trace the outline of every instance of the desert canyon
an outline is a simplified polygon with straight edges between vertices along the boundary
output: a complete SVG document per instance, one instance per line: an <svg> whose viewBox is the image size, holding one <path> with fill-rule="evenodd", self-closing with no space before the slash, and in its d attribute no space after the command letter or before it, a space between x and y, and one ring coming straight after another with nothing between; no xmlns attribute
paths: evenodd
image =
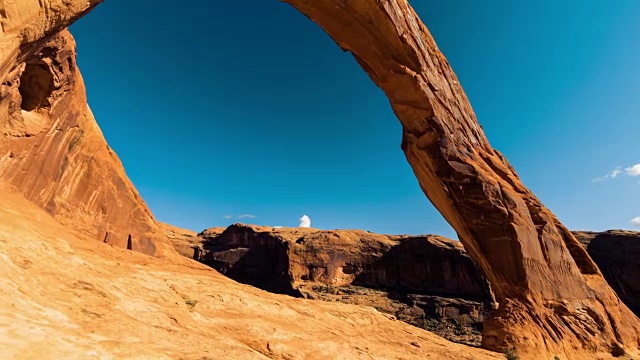
<svg viewBox="0 0 640 360"><path fill-rule="evenodd" d="M89 108L82 78L76 63L75 41L66 27L99 5L100 0L0 0L0 282L0 348L3 358L12 359L453 359L505 359L505 353L517 353L521 359L584 359L637 358L640 354L640 285L637 280L639 235L631 232L571 233L523 184L504 156L491 147L457 78L429 32L406 0L354 1L284 0L323 28L344 51L350 52L372 81L383 90L403 127L402 148L424 193L457 232L460 243L438 236L380 235L358 230L275 229L237 224L225 229L209 229L198 234L158 222L127 176L121 162L105 140ZM440 331L447 324L461 324L460 330ZM424 329L432 330L457 344Z"/></svg>

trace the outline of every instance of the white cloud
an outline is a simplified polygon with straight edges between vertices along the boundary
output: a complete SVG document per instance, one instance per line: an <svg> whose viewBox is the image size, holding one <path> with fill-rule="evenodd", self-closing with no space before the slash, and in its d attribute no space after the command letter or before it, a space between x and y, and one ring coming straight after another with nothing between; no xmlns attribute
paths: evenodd
<svg viewBox="0 0 640 360"><path fill-rule="evenodd" d="M247 218L252 219L256 218L256 216L252 214L241 214L243 215L239 215L238 218L239 219Z"/></svg>
<svg viewBox="0 0 640 360"><path fill-rule="evenodd" d="M629 167L623 168L621 167L617 167L613 170L602 177L598 177L592 180L592 182L601 182L619 177L622 175L632 177L640 177L640 164L636 164Z"/></svg>
<svg viewBox="0 0 640 360"><path fill-rule="evenodd" d="M632 177L640 176L640 164L636 164L632 166L625 168L625 174L628 176L634 176Z"/></svg>
<svg viewBox="0 0 640 360"><path fill-rule="evenodd" d="M223 217L226 219L231 219L234 217L230 215L224 215Z"/></svg>
<svg viewBox="0 0 640 360"><path fill-rule="evenodd" d="M615 169L610 173L608 174L605 176L611 178L616 178L621 172L621 168L619 167Z"/></svg>
<svg viewBox="0 0 640 360"><path fill-rule="evenodd" d="M639 216L637 217L636 217L631 220L631 224L635 227L640 227L640 216Z"/></svg>
<svg viewBox="0 0 640 360"><path fill-rule="evenodd" d="M305 215L303 215L299 220L299 227L302 227L307 228L311 227L311 220L309 216Z"/></svg>
<svg viewBox="0 0 640 360"><path fill-rule="evenodd" d="M274 229L281 229L284 227L282 226L273 226Z"/></svg>

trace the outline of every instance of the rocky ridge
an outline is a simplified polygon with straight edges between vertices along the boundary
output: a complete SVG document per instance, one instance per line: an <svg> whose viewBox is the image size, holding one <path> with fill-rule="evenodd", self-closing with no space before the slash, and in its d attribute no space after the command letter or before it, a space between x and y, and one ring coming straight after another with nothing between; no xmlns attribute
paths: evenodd
<svg viewBox="0 0 640 360"><path fill-rule="evenodd" d="M617 230L611 230L604 232L574 232L575 235L585 247L602 272L604 276L620 298L636 315L640 316L640 232Z"/></svg>

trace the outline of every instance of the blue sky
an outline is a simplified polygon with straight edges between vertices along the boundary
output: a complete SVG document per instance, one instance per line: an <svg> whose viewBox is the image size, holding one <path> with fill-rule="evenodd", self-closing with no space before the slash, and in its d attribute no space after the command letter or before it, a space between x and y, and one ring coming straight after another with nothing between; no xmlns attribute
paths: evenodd
<svg viewBox="0 0 640 360"><path fill-rule="evenodd" d="M117 151L135 185L159 220L196 230L240 221L268 225L296 226L303 213L311 218L312 226L322 228L359 228L382 233L436 233L452 237L456 235L423 195L400 149L401 128L382 92L375 87L349 54L342 52L322 30L292 8L276 0L215 1L109 0L71 27L78 44L78 61L87 86L90 105L110 145ZM640 173L632 167L640 161L640 67L640 21L640 3L636 0L597 1L571 0L539 0L534 2L435 0L412 3L456 71L493 146L505 154L528 187L571 229L599 230L634 227L631 220L640 215Z"/></svg>

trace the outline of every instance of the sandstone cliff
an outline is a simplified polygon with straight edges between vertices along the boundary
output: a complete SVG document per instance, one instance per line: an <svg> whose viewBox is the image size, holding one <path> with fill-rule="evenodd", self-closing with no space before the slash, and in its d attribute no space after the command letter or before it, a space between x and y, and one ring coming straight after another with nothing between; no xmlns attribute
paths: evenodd
<svg viewBox="0 0 640 360"><path fill-rule="evenodd" d="M164 236L169 240L176 251L183 256L192 259L197 259L196 252L201 248L203 239L194 231L178 227L164 223L159 223L160 228Z"/></svg>
<svg viewBox="0 0 640 360"><path fill-rule="evenodd" d="M218 229L208 229L199 234L202 244L199 251L186 254L208 265L235 280L273 292L308 298L370 306L411 324L434 331L450 340L473 345L480 345L478 329L494 308L489 285L466 254L460 243L437 236L387 236L359 230L333 230L327 231L305 228L276 228L235 224L222 232Z"/></svg>
<svg viewBox="0 0 640 360"><path fill-rule="evenodd" d="M500 306L484 326L483 347L503 351L514 348L522 355L532 358L560 356L572 358L589 358L602 351L618 354L625 352L640 353L640 320L620 301L584 248L550 211L523 185L515 171L504 157L490 145L454 72L427 29L406 0L356 1L329 0L323 1L285 0L324 29L342 49L349 52L387 96L403 128L402 148L425 194L457 232L460 240L492 285Z"/></svg>
<svg viewBox="0 0 640 360"><path fill-rule="evenodd" d="M621 299L636 315L640 316L640 233L636 232L619 230L613 230L599 233L595 232L574 232L575 235L586 248L589 254L595 261L609 283Z"/></svg>
<svg viewBox="0 0 640 360"><path fill-rule="evenodd" d="M0 60L3 64L0 70L0 178L15 186L29 199L53 215L66 226L99 241L157 256L173 254L173 249L160 233L153 216L126 175L119 159L107 144L88 106L83 81L76 64L75 42L65 26L71 20L98 2L25 1L16 2L0 2L3 11Z"/></svg>
<svg viewBox="0 0 640 360"><path fill-rule="evenodd" d="M183 236L173 236L177 249L189 245L183 256L196 259L220 271L234 280L274 292L315 299L370 306L416 326L428 329L450 340L479 346L478 329L494 309L489 285L468 256L460 243L437 236L415 236L381 235L359 230L336 230L328 231L298 228L276 228L238 224L234 224L225 230L221 228L208 229L197 235L186 230L177 231ZM640 269L637 259L640 255L640 233L627 231L614 230L601 233L574 231L621 299L637 314L640 302L640 284L637 280Z"/></svg>
<svg viewBox="0 0 640 360"><path fill-rule="evenodd" d="M479 273L459 242L437 236L395 236L382 235L360 230L321 230L309 228L279 228L234 224L219 234L207 230L198 235L203 238L204 252L200 260L237 280L281 291L287 291L301 282L319 283L337 286L354 285L401 290L407 292L440 295L454 295L458 297L482 301L491 301L489 284Z"/></svg>

